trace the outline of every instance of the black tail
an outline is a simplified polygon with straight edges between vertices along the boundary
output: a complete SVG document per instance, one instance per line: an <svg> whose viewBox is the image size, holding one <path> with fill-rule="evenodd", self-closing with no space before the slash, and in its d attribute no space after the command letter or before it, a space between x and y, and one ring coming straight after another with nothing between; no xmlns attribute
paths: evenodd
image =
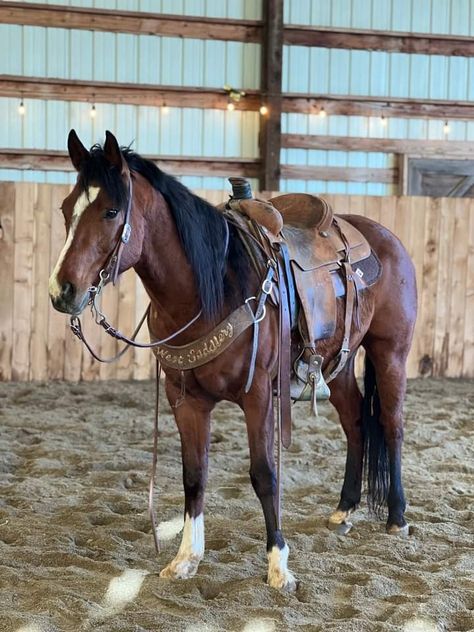
<svg viewBox="0 0 474 632"><path fill-rule="evenodd" d="M387 449L382 425L380 421L380 400L377 388L375 370L373 365L366 353L364 384L364 396L362 404L362 421L364 436L364 467L367 478L368 490L368 502L369 510L379 517L383 516L389 489L389 467Z"/></svg>

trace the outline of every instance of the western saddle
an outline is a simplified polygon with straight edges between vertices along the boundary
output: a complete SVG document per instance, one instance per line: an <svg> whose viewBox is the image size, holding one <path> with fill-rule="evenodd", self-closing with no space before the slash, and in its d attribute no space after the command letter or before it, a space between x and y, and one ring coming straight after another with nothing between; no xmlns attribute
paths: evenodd
<svg viewBox="0 0 474 632"><path fill-rule="evenodd" d="M268 201L253 199L249 184L243 178L230 178L234 193L222 210L230 221L238 226L245 246L258 273L262 276L266 262L262 252L270 259L278 252L281 256L289 307L291 330L299 332L297 349L292 358L291 396L293 400L311 400L316 414L316 399L328 399L330 393L327 384L343 369L350 354L349 342L353 323L359 327L358 300L360 291L376 282L381 275L381 265L366 239L354 226L340 216L334 215L330 206L324 199L307 194L287 194L273 198ZM316 351L317 342L335 335L337 316L337 299L345 296L344 334L339 353L322 373L324 359ZM274 286L271 297L274 303L279 305L282 279L278 279L278 291Z"/></svg>

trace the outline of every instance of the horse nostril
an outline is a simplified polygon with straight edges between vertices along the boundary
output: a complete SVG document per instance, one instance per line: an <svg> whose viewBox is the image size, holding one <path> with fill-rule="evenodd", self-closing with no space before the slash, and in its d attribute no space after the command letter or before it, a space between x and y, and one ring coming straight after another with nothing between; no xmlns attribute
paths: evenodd
<svg viewBox="0 0 474 632"><path fill-rule="evenodd" d="M73 300L75 296L76 292L76 288L75 287L72 283L66 282L62 284L61 291L61 297L64 301L68 302Z"/></svg>

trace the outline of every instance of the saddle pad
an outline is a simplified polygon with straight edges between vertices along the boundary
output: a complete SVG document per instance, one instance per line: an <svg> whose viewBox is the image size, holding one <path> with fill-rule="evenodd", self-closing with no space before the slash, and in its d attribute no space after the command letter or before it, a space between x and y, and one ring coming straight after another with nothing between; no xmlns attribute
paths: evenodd
<svg viewBox="0 0 474 632"><path fill-rule="evenodd" d="M378 281L382 273L382 265L376 254L372 251L366 259L360 261L353 265L353 267L357 284L359 290L372 286ZM345 283L340 270L336 270L331 273L332 282L335 294L337 298L341 297L345 295Z"/></svg>

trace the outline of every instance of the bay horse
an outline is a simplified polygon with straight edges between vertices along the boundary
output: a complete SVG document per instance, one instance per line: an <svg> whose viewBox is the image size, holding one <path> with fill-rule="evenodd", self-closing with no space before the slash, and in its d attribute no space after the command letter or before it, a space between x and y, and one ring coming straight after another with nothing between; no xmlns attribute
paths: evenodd
<svg viewBox="0 0 474 632"><path fill-rule="evenodd" d="M99 276L121 238L125 217L130 224L128 241L122 248L117 274L133 267L141 279L151 301L148 325L152 339L164 338L191 323L175 340L181 346L207 334L213 327L249 297L255 295L261 281L248 260L237 231L217 209L129 148L121 148L113 134L107 131L105 143L87 150L72 129L68 139L69 156L78 174L77 183L61 205L68 237L50 279L49 292L54 308L70 315L79 315L88 303L90 286L97 285ZM360 502L364 465L368 471L369 503L375 508L388 505L386 529L389 534L407 533L401 470L403 431L402 410L406 387L406 360L411 344L416 314L416 287L414 267L403 245L389 230L364 216L343 216L363 234L383 265L380 281L360 293L360 326L351 328L350 355L345 367L331 383L330 401L336 408L348 443L344 480L338 506L329 518L330 526L344 525ZM185 397L181 397L181 371L164 367L166 392L181 438L183 473L185 527L177 555L159 574L166 578L189 578L195 574L204 553L204 495L207 477L211 413L217 402L224 400L237 404L244 412L250 452L250 479L263 510L267 534L268 584L279 589L296 590L296 581L287 564L289 550L277 519L276 479L274 445L273 385L277 361L278 309L269 305L260 327L254 377L248 393L245 389L252 343L251 330L244 331L221 355L187 373ZM341 345L344 315L339 298L336 334L318 345L326 363L333 359ZM361 344L366 351L364 395L360 392L354 373L355 352Z"/></svg>

